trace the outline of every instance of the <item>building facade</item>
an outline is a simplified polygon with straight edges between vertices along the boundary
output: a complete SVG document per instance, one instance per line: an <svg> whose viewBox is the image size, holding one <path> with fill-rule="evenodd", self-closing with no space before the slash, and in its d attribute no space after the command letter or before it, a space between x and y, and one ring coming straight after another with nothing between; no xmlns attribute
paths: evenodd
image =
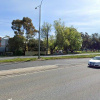
<svg viewBox="0 0 100 100"><path fill-rule="evenodd" d="M7 46L8 44L8 40L10 39L5 39L1 37L0 38L0 55L4 55L8 50Z"/></svg>

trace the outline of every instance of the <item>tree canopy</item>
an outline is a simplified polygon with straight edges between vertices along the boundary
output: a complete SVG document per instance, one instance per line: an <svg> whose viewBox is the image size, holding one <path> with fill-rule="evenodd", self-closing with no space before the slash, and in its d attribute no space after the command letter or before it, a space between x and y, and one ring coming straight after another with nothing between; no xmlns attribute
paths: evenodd
<svg viewBox="0 0 100 100"><path fill-rule="evenodd" d="M56 44L57 42L58 49L62 49L68 51L69 49L72 53L74 50L77 50L81 48L82 44L82 42L81 33L80 33L73 27L66 27L63 21L62 23L60 19L55 21L54 20L54 25L56 36Z"/></svg>
<svg viewBox="0 0 100 100"><path fill-rule="evenodd" d="M67 52L69 51L74 52L76 50L81 50L79 49L86 50L100 50L100 35L98 33L94 33L90 35L87 32L83 33L78 32L78 31L75 27L71 26L71 27L66 26L64 22L61 21L61 19L57 20L55 20L53 25L55 30L54 34L51 34L50 36L51 27L52 25L47 22L44 22L41 28L41 36L42 38L40 40L40 49L44 51L45 49L46 51L46 55L48 50L50 50L51 54L53 54L53 51L56 50L63 50ZM31 19L27 17L23 17L23 19L21 20L17 19L12 21L12 27L11 27L14 31L15 35L14 37L9 39L9 46L10 50L15 51L13 52L20 51L25 51L27 45L29 51L38 51L38 39L33 38L38 30L36 30L32 23L32 21Z"/></svg>
<svg viewBox="0 0 100 100"><path fill-rule="evenodd" d="M11 27L14 31L15 35L19 35L23 36L25 34L27 39L28 39L32 36L34 36L36 32L38 32L35 28L32 23L32 20L31 19L27 17L23 17L23 19L21 20L17 19L12 21L12 27Z"/></svg>
<svg viewBox="0 0 100 100"><path fill-rule="evenodd" d="M8 45L11 52L12 50L14 54L15 54L19 52L21 52L21 54L24 53L25 49L25 37L20 35L16 35L12 38L9 38L9 42L8 40L9 45Z"/></svg>
<svg viewBox="0 0 100 100"><path fill-rule="evenodd" d="M100 35L98 33L94 33L90 35L86 32L85 33L81 33L82 39L83 39L82 46L82 50L89 50L87 49L92 50L94 51L95 50L100 50Z"/></svg>

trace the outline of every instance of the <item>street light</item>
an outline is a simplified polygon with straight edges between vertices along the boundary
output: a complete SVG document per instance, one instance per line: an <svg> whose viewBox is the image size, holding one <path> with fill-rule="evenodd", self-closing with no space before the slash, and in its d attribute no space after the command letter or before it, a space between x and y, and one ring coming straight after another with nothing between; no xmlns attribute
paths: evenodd
<svg viewBox="0 0 100 100"><path fill-rule="evenodd" d="M40 59L40 31L41 19L41 7L43 0L42 0L40 5L35 8L36 10L39 6L39 44L38 55L38 59Z"/></svg>

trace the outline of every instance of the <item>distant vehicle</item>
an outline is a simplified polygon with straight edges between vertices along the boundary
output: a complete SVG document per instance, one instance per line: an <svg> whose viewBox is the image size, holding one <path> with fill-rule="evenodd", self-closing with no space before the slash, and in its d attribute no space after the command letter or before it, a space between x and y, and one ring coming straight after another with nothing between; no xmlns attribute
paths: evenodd
<svg viewBox="0 0 100 100"><path fill-rule="evenodd" d="M100 67L100 56L95 56L95 57L89 60L88 65L91 66L96 67Z"/></svg>

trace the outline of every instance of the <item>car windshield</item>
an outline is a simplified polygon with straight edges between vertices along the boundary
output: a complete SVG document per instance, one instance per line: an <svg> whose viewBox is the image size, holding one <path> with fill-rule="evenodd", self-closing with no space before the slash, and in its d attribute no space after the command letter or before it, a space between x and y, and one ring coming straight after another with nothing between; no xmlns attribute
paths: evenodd
<svg viewBox="0 0 100 100"><path fill-rule="evenodd" d="M100 60L100 57L94 57L93 60Z"/></svg>

